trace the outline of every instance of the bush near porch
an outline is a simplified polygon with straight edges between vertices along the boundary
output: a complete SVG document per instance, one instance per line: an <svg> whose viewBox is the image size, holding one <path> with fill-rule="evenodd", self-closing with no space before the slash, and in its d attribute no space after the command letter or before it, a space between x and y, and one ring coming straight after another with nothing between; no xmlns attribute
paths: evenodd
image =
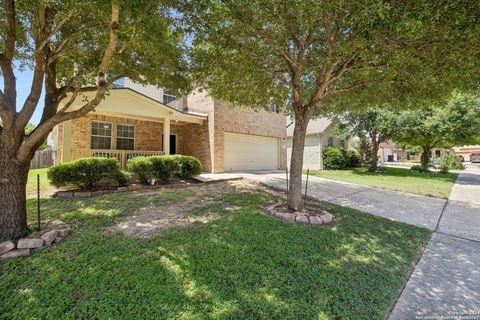
<svg viewBox="0 0 480 320"><path fill-rule="evenodd" d="M128 160L128 170L134 174L142 184L150 184L151 180L155 178L165 183L169 181L174 174L181 178L186 179L191 178L201 173L201 163L196 157L181 155L172 155L168 156L160 156L138 157Z"/></svg>
<svg viewBox="0 0 480 320"><path fill-rule="evenodd" d="M94 190L101 187L118 186L123 186L128 184L130 179L129 175L119 169L119 164L117 158L109 158L94 157L90 158L84 158L69 162L59 164L48 169L47 175L53 186L60 187L74 186L84 190ZM184 178L190 178L201 173L201 164L199 160L194 157L181 155L168 155L162 156L136 157L128 161L128 169L141 184L149 184L153 178L165 183L169 182L174 175Z"/></svg>

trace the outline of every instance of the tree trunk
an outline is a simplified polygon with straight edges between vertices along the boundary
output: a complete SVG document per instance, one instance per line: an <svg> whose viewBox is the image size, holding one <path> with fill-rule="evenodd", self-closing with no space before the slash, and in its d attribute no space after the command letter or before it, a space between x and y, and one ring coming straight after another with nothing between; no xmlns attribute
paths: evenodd
<svg viewBox="0 0 480 320"><path fill-rule="evenodd" d="M293 142L290 165L288 204L289 209L296 210L303 210L304 206L304 202L302 198L302 178L303 160L305 139L307 126L310 119L306 116L297 112L295 119L295 124L293 138Z"/></svg>
<svg viewBox="0 0 480 320"><path fill-rule="evenodd" d="M421 164L423 171L427 172L429 168L430 164L430 158L431 150L430 146L426 145L425 145L421 147L423 149L421 157Z"/></svg>
<svg viewBox="0 0 480 320"><path fill-rule="evenodd" d="M26 189L29 167L29 163L19 163L11 156L4 153L0 155L0 238L6 238L17 239L27 235L26 199Z"/></svg>
<svg viewBox="0 0 480 320"><path fill-rule="evenodd" d="M377 134L375 133L371 133L370 136L372 149L371 147L370 164L368 171L371 172L375 172L377 171L378 163L378 156L379 144L377 140Z"/></svg>

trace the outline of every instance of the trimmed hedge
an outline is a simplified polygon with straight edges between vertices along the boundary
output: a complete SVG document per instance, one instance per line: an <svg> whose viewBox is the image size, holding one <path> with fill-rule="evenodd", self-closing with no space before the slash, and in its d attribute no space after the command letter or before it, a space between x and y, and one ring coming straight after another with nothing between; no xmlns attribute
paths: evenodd
<svg viewBox="0 0 480 320"><path fill-rule="evenodd" d="M125 178L119 167L118 159L114 158L105 158L93 157L91 158L84 158L77 160L59 164L48 169L47 176L53 185L57 187L72 186L76 186L82 189L93 190L100 186L100 181L105 178L112 179L119 184L127 183Z"/></svg>
<svg viewBox="0 0 480 320"><path fill-rule="evenodd" d="M191 178L191 177L199 175L201 172L201 162L196 158L192 156L187 156L179 155L175 157L177 161L179 166L179 169L177 173L180 178L185 178L183 179Z"/></svg>
<svg viewBox="0 0 480 320"><path fill-rule="evenodd" d="M190 178L201 173L201 162L196 158L191 156L177 155L167 155L163 156L137 157L129 160L127 164L129 171L133 173L142 184L150 184L152 179L157 179L164 183L169 182L174 174L182 178Z"/></svg>
<svg viewBox="0 0 480 320"><path fill-rule="evenodd" d="M170 181L173 175L178 172L179 168L179 164L177 160L177 156L166 155L164 156L152 156L148 158L152 165L152 172L154 177L162 182L166 183Z"/></svg>
<svg viewBox="0 0 480 320"><path fill-rule="evenodd" d="M358 154L354 151L339 147L326 147L323 151L323 163L324 169L329 170L337 170L356 167L360 166L360 159Z"/></svg>
<svg viewBox="0 0 480 320"><path fill-rule="evenodd" d="M153 175L153 167L151 161L146 157L142 156L140 157L136 157L128 160L127 165L128 171L132 172L137 178L139 182L146 185L149 184L151 179Z"/></svg>

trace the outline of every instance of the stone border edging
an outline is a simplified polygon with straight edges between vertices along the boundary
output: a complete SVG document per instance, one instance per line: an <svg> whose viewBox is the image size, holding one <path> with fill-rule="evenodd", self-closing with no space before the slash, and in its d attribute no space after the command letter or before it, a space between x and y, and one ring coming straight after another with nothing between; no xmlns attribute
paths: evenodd
<svg viewBox="0 0 480 320"><path fill-rule="evenodd" d="M294 213L282 212L275 210L280 204L277 203L269 206L264 209L269 213L269 214L286 221L303 224L319 225L332 223L334 220L334 216L324 210L322 215L312 214Z"/></svg>
<svg viewBox="0 0 480 320"><path fill-rule="evenodd" d="M69 235L72 230L69 225L60 220L54 220L56 224L54 229L44 232L39 238L22 238L15 242L13 241L7 241L0 243L0 260L7 260L18 257L29 256L33 250L41 249L61 242L63 238Z"/></svg>

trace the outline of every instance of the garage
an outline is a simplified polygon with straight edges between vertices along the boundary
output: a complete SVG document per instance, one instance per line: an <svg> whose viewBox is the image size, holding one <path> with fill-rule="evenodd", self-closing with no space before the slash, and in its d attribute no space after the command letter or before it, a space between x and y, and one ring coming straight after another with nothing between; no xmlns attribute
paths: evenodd
<svg viewBox="0 0 480 320"><path fill-rule="evenodd" d="M250 135L231 133L226 132L224 135L224 171L257 170L278 169L278 157L279 149L278 147L279 139L277 138Z"/></svg>

